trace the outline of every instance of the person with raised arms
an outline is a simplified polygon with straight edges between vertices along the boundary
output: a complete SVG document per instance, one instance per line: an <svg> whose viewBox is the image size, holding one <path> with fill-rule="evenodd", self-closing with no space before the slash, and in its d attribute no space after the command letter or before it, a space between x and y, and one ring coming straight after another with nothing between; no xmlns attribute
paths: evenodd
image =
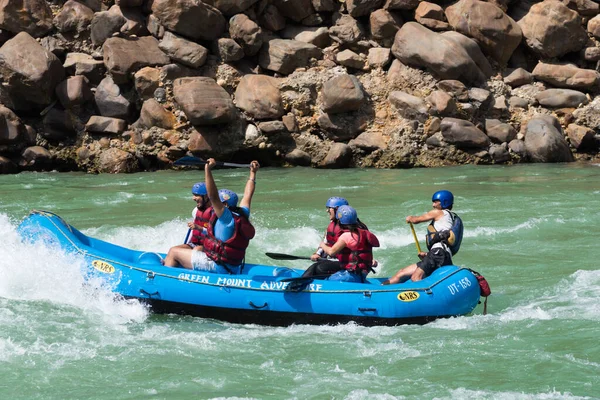
<svg viewBox="0 0 600 400"><path fill-rule="evenodd" d="M384 285L393 284L405 281L409 278L414 282L419 281L428 276L439 267L453 264L452 256L458 252L462 240L463 230L463 224L459 216L452 212L454 197L450 191L442 190L434 193L432 197L433 209L419 216L407 216L405 220L410 224L415 223L430 222L426 236L428 252L419 252L420 261L401 269L392 277L382 283Z"/></svg>
<svg viewBox="0 0 600 400"><path fill-rule="evenodd" d="M212 204L213 210L203 242L202 251L174 247L169 250L164 265L171 267L182 266L187 269L202 270L219 273L239 274L243 266L246 250L250 240L254 237L255 229L249 221L251 202L255 190L256 178L256 173L260 166L256 160L250 164L250 174L245 187L244 196L238 208L238 197L235 192L225 189L218 190L212 175L212 170L216 164L215 159L209 158L205 166L205 182L208 197Z"/></svg>
<svg viewBox="0 0 600 400"><path fill-rule="evenodd" d="M367 229L362 227L357 215L356 210L348 205L342 205L337 208L336 218L339 222L342 231L334 244L330 245L324 241L320 243L320 248L329 256L338 258L334 260L321 260L312 265L303 273L302 277L330 275L330 280L336 280L364 282L367 274L378 264L373 258L372 248L379 247L379 242L376 236Z"/></svg>

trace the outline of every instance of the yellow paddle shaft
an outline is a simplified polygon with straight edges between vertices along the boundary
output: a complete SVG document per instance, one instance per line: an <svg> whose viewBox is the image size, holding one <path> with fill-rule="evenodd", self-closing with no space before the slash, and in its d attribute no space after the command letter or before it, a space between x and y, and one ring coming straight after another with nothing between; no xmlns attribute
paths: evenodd
<svg viewBox="0 0 600 400"><path fill-rule="evenodd" d="M409 222L414 239L418 252L421 253L421 250L419 242L415 231L414 226L412 222Z"/></svg>

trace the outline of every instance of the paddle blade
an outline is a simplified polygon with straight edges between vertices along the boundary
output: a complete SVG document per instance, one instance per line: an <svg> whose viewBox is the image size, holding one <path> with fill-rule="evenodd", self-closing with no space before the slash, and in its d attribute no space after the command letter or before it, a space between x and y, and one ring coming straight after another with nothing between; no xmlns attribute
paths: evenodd
<svg viewBox="0 0 600 400"><path fill-rule="evenodd" d="M200 158L191 156L185 156L173 162L173 165L180 166L201 165L207 164L206 163L206 161Z"/></svg>
<svg viewBox="0 0 600 400"><path fill-rule="evenodd" d="M296 256L287 254L277 253L266 252L265 255L266 255L270 258L278 260L310 260L310 257L300 256Z"/></svg>

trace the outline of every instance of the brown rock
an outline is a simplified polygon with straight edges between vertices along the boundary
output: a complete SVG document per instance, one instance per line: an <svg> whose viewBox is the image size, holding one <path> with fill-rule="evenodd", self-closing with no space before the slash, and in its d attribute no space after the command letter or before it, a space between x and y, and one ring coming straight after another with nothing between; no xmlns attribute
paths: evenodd
<svg viewBox="0 0 600 400"><path fill-rule="evenodd" d="M307 153L299 149L295 149L285 155L285 161L293 165L306 166L310 166L312 161L311 156Z"/></svg>
<svg viewBox="0 0 600 400"><path fill-rule="evenodd" d="M176 125L177 121L173 114L165 109L162 105L152 98L147 100L144 102L141 110L139 119L136 121L135 126L146 128L158 127L165 129L171 129Z"/></svg>
<svg viewBox="0 0 600 400"><path fill-rule="evenodd" d="M160 66L169 64L170 60L168 56L161 51L155 38L148 36L140 38L126 39L115 37L106 40L103 45L103 49L104 63L108 69L116 83L124 83L128 81L133 73L142 68L148 66Z"/></svg>
<svg viewBox="0 0 600 400"><path fill-rule="evenodd" d="M488 136L480 130L472 123L465 120L453 118L443 118L441 125L441 132L444 139L447 143L455 145L459 149L487 148L490 143Z"/></svg>
<svg viewBox="0 0 600 400"><path fill-rule="evenodd" d="M57 57L42 47L35 39L25 32L20 32L13 38L7 41L0 49L0 79L2 83L0 87L0 102L13 110L27 110L43 108L52 102L54 98L56 85L64 79L65 71Z"/></svg>
<svg viewBox="0 0 600 400"><path fill-rule="evenodd" d="M194 40L214 40L220 37L225 29L226 21L220 11L204 2L195 0L154 0L152 3L152 13L160 20L162 25L168 30Z"/></svg>
<svg viewBox="0 0 600 400"><path fill-rule="evenodd" d="M271 77L266 75L245 75L240 81L235 93L235 102L238 107L257 119L272 119L281 117L284 113L280 90L279 89L280 79Z"/></svg>
<svg viewBox="0 0 600 400"><path fill-rule="evenodd" d="M528 12L518 23L522 30L526 45L541 57L546 58L559 57L568 53L581 50L587 41L587 35L585 30L582 26L581 18L576 12L571 10L558 0L547 0L533 5L532 5Z"/></svg>
<svg viewBox="0 0 600 400"><path fill-rule="evenodd" d="M98 159L98 172L103 173L128 173L137 172L139 169L137 158L132 154L117 148L109 148L101 153Z"/></svg>
<svg viewBox="0 0 600 400"><path fill-rule="evenodd" d="M321 50L317 47L313 45L293 40L277 39L273 39L264 44L260 52L259 59L260 66L266 69L286 75L291 73L297 68L302 67L306 67L311 58L321 58Z"/></svg>
<svg viewBox="0 0 600 400"><path fill-rule="evenodd" d="M245 54L249 56L256 55L262 46L262 30L258 25L244 14L237 14L230 19L229 24L229 31L230 37L238 43L243 49Z"/></svg>
<svg viewBox="0 0 600 400"><path fill-rule="evenodd" d="M176 101L183 110L189 121L194 125L209 125L229 123L234 119L235 113L235 107L228 93L216 83L214 79L206 77L189 77L176 79L173 84L173 94Z"/></svg>
<svg viewBox="0 0 600 400"><path fill-rule="evenodd" d="M118 135L124 132L127 127L127 122L121 119L99 116L91 116L85 126L86 131L94 134L111 135Z"/></svg>
<svg viewBox="0 0 600 400"><path fill-rule="evenodd" d="M597 149L597 144L595 140L595 132L591 129L584 126L573 124L569 124L567 128L567 135L571 144L576 150L581 151L589 150L593 149Z"/></svg>
<svg viewBox="0 0 600 400"><path fill-rule="evenodd" d="M63 107L68 109L77 106L83 105L94 97L90 89L88 80L84 75L70 77L56 86L56 94Z"/></svg>
<svg viewBox="0 0 600 400"><path fill-rule="evenodd" d="M182 64L191 68L200 68L206 61L208 54L208 50L203 46L167 31L158 45L158 47L174 61Z"/></svg>
<svg viewBox="0 0 600 400"><path fill-rule="evenodd" d="M34 37L38 37L43 36L52 29L52 11L46 1L42 0L0 0L0 29L16 33L25 32Z"/></svg>
<svg viewBox="0 0 600 400"><path fill-rule="evenodd" d="M517 23L494 4L477 0L462 0L446 8L446 16L450 25L457 31L475 39L481 47L483 51L491 56L501 64L506 64L510 57L521 41L522 35L521 29Z"/></svg>
<svg viewBox="0 0 600 400"><path fill-rule="evenodd" d="M134 82L136 91L142 100L146 100L150 98L153 98L155 90L159 87L160 83L160 70L156 68L150 67L145 67L137 71L134 75Z"/></svg>
<svg viewBox="0 0 600 400"><path fill-rule="evenodd" d="M331 79L323 84L322 93L322 109L329 114L341 113L358 110L364 102L365 96L359 81L354 75L342 74Z"/></svg>
<svg viewBox="0 0 600 400"><path fill-rule="evenodd" d="M347 144L339 143L334 143L331 147L327 155L323 161L321 166L325 168L344 168L348 167L352 158L352 152L351 148Z"/></svg>
<svg viewBox="0 0 600 400"><path fill-rule="evenodd" d="M19 143L24 137L26 129L17 115L10 109L0 104L0 145L14 145Z"/></svg>
<svg viewBox="0 0 600 400"><path fill-rule="evenodd" d="M430 70L441 79L456 79L467 82L485 81L485 75L473 60L467 51L458 43L428 29L415 22L407 22L396 34L392 50L395 57L405 64L417 67L423 67ZM415 41L416 36L419 40Z"/></svg>
<svg viewBox="0 0 600 400"><path fill-rule="evenodd" d="M600 81L600 75L596 70L582 69L572 64L554 64L539 62L533 70L533 74L536 79L546 82L554 86L563 88L578 89L589 91L597 87Z"/></svg>
<svg viewBox="0 0 600 400"><path fill-rule="evenodd" d="M547 115L539 115L532 118L528 123L526 127L525 140L525 145L528 156L534 162L540 162L544 163L551 162L570 162L574 160L573 156L565 139L562 129L559 122L555 117Z"/></svg>
<svg viewBox="0 0 600 400"><path fill-rule="evenodd" d="M19 165L28 169L41 170L50 168L52 163L52 155L48 150L41 146L33 146L27 148L23 151Z"/></svg>
<svg viewBox="0 0 600 400"><path fill-rule="evenodd" d="M79 33L88 29L94 16L93 10L86 6L74 0L68 0L63 6L59 13L56 16L53 21L54 24L61 33L74 31Z"/></svg>

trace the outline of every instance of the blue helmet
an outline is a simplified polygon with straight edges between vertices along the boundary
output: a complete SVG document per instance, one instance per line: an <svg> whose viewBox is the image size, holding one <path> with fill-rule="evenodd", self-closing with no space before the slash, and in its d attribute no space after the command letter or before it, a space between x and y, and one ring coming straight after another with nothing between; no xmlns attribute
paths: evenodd
<svg viewBox="0 0 600 400"><path fill-rule="evenodd" d="M348 225L356 224L358 219L356 210L352 207L348 205L343 205L338 208L336 213L336 217L341 224Z"/></svg>
<svg viewBox="0 0 600 400"><path fill-rule="evenodd" d="M238 200L238 195L234 192L230 190L226 189L220 189L218 192L220 200L224 203L226 203L229 207L233 207L237 206Z"/></svg>
<svg viewBox="0 0 600 400"><path fill-rule="evenodd" d="M192 187L192 193L193 195L202 196L207 195L207 193L206 184L203 182L197 182L199 183L195 183Z"/></svg>
<svg viewBox="0 0 600 400"><path fill-rule="evenodd" d="M454 197L453 195L450 191L446 190L441 190L436 192L435 192L432 197L432 202L436 201L440 201L440 206L441 204L442 209L447 209L453 206Z"/></svg>
<svg viewBox="0 0 600 400"><path fill-rule="evenodd" d="M326 207L335 208L345 205L349 205L348 201L344 198L340 197L331 197L327 200L326 205Z"/></svg>

